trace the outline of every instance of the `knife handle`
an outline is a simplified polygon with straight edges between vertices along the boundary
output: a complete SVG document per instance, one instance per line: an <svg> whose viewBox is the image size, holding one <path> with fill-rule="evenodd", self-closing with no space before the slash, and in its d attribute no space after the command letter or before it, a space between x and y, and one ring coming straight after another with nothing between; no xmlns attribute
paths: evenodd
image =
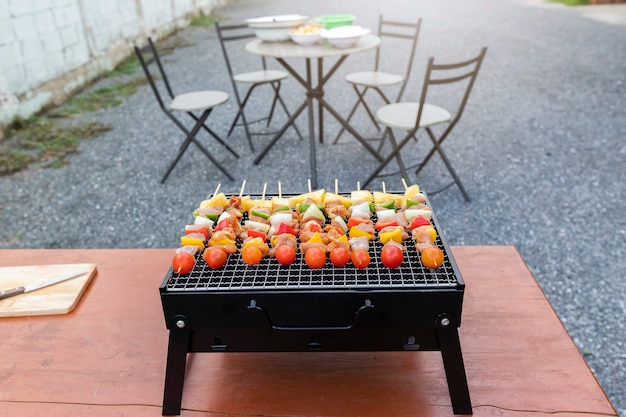
<svg viewBox="0 0 626 417"><path fill-rule="evenodd" d="M21 287L16 287L11 289L5 290L0 292L0 300L14 296L21 294L25 292L25 287L23 286L19 286Z"/></svg>

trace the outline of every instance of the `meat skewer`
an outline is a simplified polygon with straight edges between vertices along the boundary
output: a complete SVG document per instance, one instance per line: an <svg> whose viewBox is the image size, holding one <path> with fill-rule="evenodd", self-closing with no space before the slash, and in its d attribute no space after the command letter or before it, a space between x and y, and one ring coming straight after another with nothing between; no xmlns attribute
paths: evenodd
<svg viewBox="0 0 626 417"><path fill-rule="evenodd" d="M410 221L409 226L416 250L420 253L420 258L423 265L429 268L434 269L438 268L443 264L444 258L444 254L442 250L435 245L437 234L435 229L431 222L431 212L429 207L425 203L425 196L419 191L419 186L415 185L408 187L403 178L403 184L405 188L403 203L405 215L408 221Z"/></svg>
<svg viewBox="0 0 626 417"><path fill-rule="evenodd" d="M192 271L195 265L195 255L201 250L205 248L205 242L208 241L212 231L213 222L210 218L199 213L194 212L194 223L185 226L185 235L181 237L181 247L177 248L174 256L172 260L172 267L175 272L179 274L187 274ZM219 183L214 193L216 196L221 185Z"/></svg>
<svg viewBox="0 0 626 417"><path fill-rule="evenodd" d="M278 186L279 194L277 199L273 200L272 210L272 216L270 216L270 240L272 248L269 251L269 257L275 257L281 265L290 265L296 260L297 238L296 239L299 220L297 215L293 209L289 206L289 200L283 200L281 184L279 181Z"/></svg>

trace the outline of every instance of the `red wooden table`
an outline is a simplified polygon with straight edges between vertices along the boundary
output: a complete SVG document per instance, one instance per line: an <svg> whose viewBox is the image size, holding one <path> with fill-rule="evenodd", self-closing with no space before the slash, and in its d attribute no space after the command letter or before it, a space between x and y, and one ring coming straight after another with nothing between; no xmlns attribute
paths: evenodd
<svg viewBox="0 0 626 417"><path fill-rule="evenodd" d="M160 416L168 337L158 290L174 251L170 249L89 249L85 250L0 250L0 266L70 263L96 263L98 271L74 312L66 315L6 318L0 319L0 417L48 416ZM466 284L464 307L460 336L474 416L618 416L514 246L472 246L451 248ZM453 416L440 352L339 353L315 352L309 353L196 353L189 357L182 404L182 416L209 415L215 417L252 416Z"/></svg>

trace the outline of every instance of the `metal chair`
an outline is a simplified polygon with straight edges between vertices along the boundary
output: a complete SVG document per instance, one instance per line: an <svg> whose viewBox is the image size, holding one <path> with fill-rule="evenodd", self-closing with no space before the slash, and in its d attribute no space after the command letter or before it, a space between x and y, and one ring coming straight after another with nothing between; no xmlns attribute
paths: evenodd
<svg viewBox="0 0 626 417"><path fill-rule="evenodd" d="M411 139L418 140L416 135L421 127L425 130L432 143L433 147L416 169L416 176L437 151L454 180L443 188L428 194L434 194L444 190L456 183L467 202L471 200L441 146L461 117L488 48L484 47L478 56L466 61L450 64L435 64L433 57L429 59L422 90L419 102L401 102L387 105L378 110L376 114L377 120L386 127L383 137L389 136L392 146L392 151L364 183L365 186L378 176L385 167L392 159L396 158L403 177L408 178L405 166L400 155L402 149ZM463 95L458 104L456 111L452 113L447 109L426 102L433 86L437 86L457 83L466 83L462 89ZM433 131L432 126L449 123L438 138ZM393 129L407 132L404 138L398 143L394 137Z"/></svg>
<svg viewBox="0 0 626 417"><path fill-rule="evenodd" d="M206 122L213 109L228 100L228 94L221 91L207 90L190 92L178 95L174 94L152 39L148 37L146 46L141 48L135 45L135 52L161 109L185 134L186 138L181 145L175 158L168 168L160 183L165 181L190 144L194 143L220 171L230 179L234 179L203 145L199 143L196 136L203 128L231 153L238 158L238 154L230 147L212 130L207 126ZM160 77L171 100L166 104L156 83L150 71L150 66L154 64L158 67ZM183 112L189 115L195 122L194 126L189 130L181 120L175 116L173 112ZM193 112L201 112L199 117Z"/></svg>
<svg viewBox="0 0 626 417"><path fill-rule="evenodd" d="M291 116L280 94L281 82L289 76L285 71L268 69L265 57L261 58L262 70L250 71L240 73L235 71L228 52L227 43L256 38L254 32L245 24L222 25L215 21L215 26L238 107L237 113L229 129L228 136L232 133L235 127L243 125L251 151L254 152L254 147L251 139L251 135L271 134L275 132L263 133L250 133L249 124L267 120L266 127L270 125L277 102L279 102L289 119ZM253 91L258 87L263 85L270 85L273 91L273 98L268 116L248 123L244 110ZM239 84L248 85L247 92L242 100L238 89ZM303 139L295 123L294 127L300 139Z"/></svg>
<svg viewBox="0 0 626 417"><path fill-rule="evenodd" d="M358 97L347 118L348 124L361 105L379 132L380 128L369 106L365 100L365 95L370 89L376 92L387 105L392 102L383 91L383 88L400 85L398 94L393 103L401 100L411 73L421 25L421 18L414 22L401 22L386 20L379 14L378 35L384 43L390 43L392 38L404 39L411 42L404 51L398 48L397 42L393 44L394 56L408 56L404 74L386 72L381 69L381 58L382 46L376 50L373 70L350 73L344 79L352 85ZM334 141L335 145L338 141L346 128L341 128ZM392 65L386 64L389 69Z"/></svg>

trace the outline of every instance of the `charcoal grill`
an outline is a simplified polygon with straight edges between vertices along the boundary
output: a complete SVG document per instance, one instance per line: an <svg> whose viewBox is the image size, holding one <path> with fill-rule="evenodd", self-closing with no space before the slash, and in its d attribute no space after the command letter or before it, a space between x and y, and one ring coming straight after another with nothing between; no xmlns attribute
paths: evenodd
<svg viewBox="0 0 626 417"><path fill-rule="evenodd" d="M300 253L291 266L282 266L274 259L264 258L259 265L247 266L238 253L231 255L225 267L211 271L198 254L196 265L189 274L181 275L168 271L160 287L160 292L169 339L162 415L179 415L181 407L187 352L288 352L311 351L441 351L454 414L472 414L471 405L458 334L465 285L434 214L433 222L438 234L436 243L445 253L444 265L435 270L423 267L414 245L409 242L402 267L388 270L380 260L381 244L374 240L370 246L371 264L361 271L350 264L344 267L334 267L329 263L321 269L313 270L307 267Z"/></svg>

